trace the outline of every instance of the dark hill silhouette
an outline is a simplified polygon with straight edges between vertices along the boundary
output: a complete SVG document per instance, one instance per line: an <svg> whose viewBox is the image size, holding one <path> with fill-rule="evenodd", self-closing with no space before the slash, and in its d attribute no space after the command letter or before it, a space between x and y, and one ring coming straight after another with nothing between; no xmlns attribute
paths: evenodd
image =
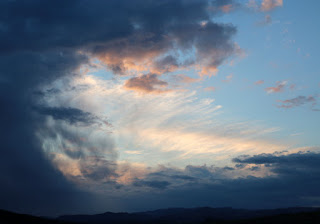
<svg viewBox="0 0 320 224"><path fill-rule="evenodd" d="M320 208L303 208L299 207L295 208L276 209L264 210L254 210L223 208L218 208L202 207L200 208L178 208L162 209L153 211L130 213L114 213L110 212L94 215L68 215L62 216L56 219L50 219L21 214L0 210L0 223L3 224L85 224L154 224L225 224L299 224L316 224L320 223Z"/></svg>
<svg viewBox="0 0 320 224"><path fill-rule="evenodd" d="M152 211L132 213L114 213L110 212L94 215L80 215L62 216L58 218L59 220L76 222L79 223L86 223L95 224L110 223L119 224L126 223L131 224L140 223L144 224L155 223L163 224L168 223L174 224L187 223L201 223L211 221L216 221L214 222L222 221L243 220L254 219L262 217L267 217L284 214L294 214L306 212L315 212L320 215L320 208L303 208L299 207L295 208L275 209L265 210L249 210L243 209L202 207L200 208L177 208L163 209Z"/></svg>
<svg viewBox="0 0 320 224"><path fill-rule="evenodd" d="M22 214L19 214L7 211L1 210L0 211L0 224L68 224L64 221L53 219L48 219L34 216Z"/></svg>

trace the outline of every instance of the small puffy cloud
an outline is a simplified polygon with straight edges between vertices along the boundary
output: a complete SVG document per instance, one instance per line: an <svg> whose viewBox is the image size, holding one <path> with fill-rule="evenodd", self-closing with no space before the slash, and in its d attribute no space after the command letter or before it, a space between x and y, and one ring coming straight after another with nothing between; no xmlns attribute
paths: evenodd
<svg viewBox="0 0 320 224"><path fill-rule="evenodd" d="M256 24L259 26L264 26L272 23L272 17L269 15L265 15L264 20L261 21Z"/></svg>
<svg viewBox="0 0 320 224"><path fill-rule="evenodd" d="M283 0L263 0L261 4L261 11L270 11L277 7L279 7L283 6Z"/></svg>
<svg viewBox="0 0 320 224"><path fill-rule="evenodd" d="M256 1L257 0L249 0L246 5L247 7L255 10L258 10L259 7Z"/></svg>
<svg viewBox="0 0 320 224"><path fill-rule="evenodd" d="M224 13L228 13L229 12L233 9L233 5L232 4L228 4L223 6L222 5L221 9Z"/></svg>
<svg viewBox="0 0 320 224"><path fill-rule="evenodd" d="M279 81L276 83L277 85L273 87L269 87L265 88L265 90L268 94L273 93L283 92L286 85L287 85L287 81Z"/></svg>
<svg viewBox="0 0 320 224"><path fill-rule="evenodd" d="M216 91L216 87L211 86L204 88L205 91L209 91L213 92Z"/></svg>
<svg viewBox="0 0 320 224"><path fill-rule="evenodd" d="M179 74L175 76L175 79L178 81L176 82L188 83L186 84L194 83L198 82L202 80L201 78L194 78L187 76L183 74Z"/></svg>
<svg viewBox="0 0 320 224"><path fill-rule="evenodd" d="M291 91L292 91L296 89L296 85L295 84L291 84L289 88Z"/></svg>
<svg viewBox="0 0 320 224"><path fill-rule="evenodd" d="M227 83L232 81L233 75L234 74L231 74L225 77L227 78L224 80L222 80L222 82L226 82Z"/></svg>
<svg viewBox="0 0 320 224"><path fill-rule="evenodd" d="M219 12L228 13L232 11L237 8L240 4L235 2L236 1L230 0L224 0L222 1L212 1L208 9L212 12L219 13Z"/></svg>
<svg viewBox="0 0 320 224"><path fill-rule="evenodd" d="M254 83L256 85L260 85L264 84L264 80L259 80Z"/></svg>
<svg viewBox="0 0 320 224"><path fill-rule="evenodd" d="M261 1L261 5L259 7L259 1L255 0L249 0L246 5L247 7L257 11L261 11L265 12L273 10L274 8L283 6L283 0L263 0Z"/></svg>
<svg viewBox="0 0 320 224"><path fill-rule="evenodd" d="M278 102L282 104L278 105L279 108L291 108L301 106L305 104L312 104L310 105L315 106L317 104L317 100L315 96L299 96L294 98L285 100L279 100Z"/></svg>
<svg viewBox="0 0 320 224"><path fill-rule="evenodd" d="M168 83L164 81L158 79L158 76L155 74L146 74L148 75L144 75L136 77L131 78L125 82L124 87L129 90L133 90L138 92L147 93L161 93L168 92L169 90L164 88L168 86Z"/></svg>

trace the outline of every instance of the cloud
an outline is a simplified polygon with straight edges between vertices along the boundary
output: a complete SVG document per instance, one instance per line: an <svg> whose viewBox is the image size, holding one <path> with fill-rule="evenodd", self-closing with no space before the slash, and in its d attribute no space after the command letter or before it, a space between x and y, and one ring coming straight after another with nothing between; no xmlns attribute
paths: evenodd
<svg viewBox="0 0 320 224"><path fill-rule="evenodd" d="M229 4L222 6L221 9L224 13L228 13L233 9L233 5L232 4Z"/></svg>
<svg viewBox="0 0 320 224"><path fill-rule="evenodd" d="M278 7L282 7L283 5L283 0L263 0L261 1L261 5L259 7L259 1L253 0L249 0L246 5L249 8L253 9L257 11L259 10L260 11L267 12L272 10Z"/></svg>
<svg viewBox="0 0 320 224"><path fill-rule="evenodd" d="M227 83L232 81L233 75L234 74L231 74L225 77L227 78L224 80L222 80L222 82L226 82Z"/></svg>
<svg viewBox="0 0 320 224"><path fill-rule="evenodd" d="M216 91L216 88L212 86L204 88L205 91L212 91L212 92Z"/></svg>
<svg viewBox="0 0 320 224"><path fill-rule="evenodd" d="M251 156L244 156L233 159L234 163L232 167L200 166L189 165L182 169L171 167L161 167L157 170L151 172L141 180L136 180L138 184L126 187L122 190L127 190L133 187L136 189L135 193L127 195L127 204L129 208L135 203L130 204L141 195L136 192L144 192L144 196L150 199L142 202L134 209L139 210L152 206L157 200L159 208L165 206L174 207L193 207L196 200L197 205L215 206L230 206L240 208L249 208L253 209L283 207L288 207L294 204L297 206L319 206L318 202L312 199L320 196L318 190L320 183L319 178L314 178L319 175L320 154L316 152L301 152L299 153L284 153L262 154Z"/></svg>
<svg viewBox="0 0 320 224"><path fill-rule="evenodd" d="M264 80L259 80L254 83L256 85L260 85L264 84Z"/></svg>
<svg viewBox="0 0 320 224"><path fill-rule="evenodd" d="M258 9L258 5L256 1L257 0L248 0L247 4L246 5L247 7L252 9L257 10Z"/></svg>
<svg viewBox="0 0 320 224"><path fill-rule="evenodd" d="M268 11L272 10L277 7L282 7L283 5L283 0L263 0L261 4L261 11Z"/></svg>
<svg viewBox="0 0 320 224"><path fill-rule="evenodd" d="M262 21L260 21L256 24L259 26L264 26L270 24L272 24L272 17L269 15L265 15L264 20Z"/></svg>
<svg viewBox="0 0 320 224"><path fill-rule="evenodd" d="M81 123L88 124L92 124L96 118L92 114L88 113L76 108L68 108L60 107L62 108L54 107L38 107L34 109L39 113L43 115L51 116L54 118L52 119L60 120L64 120L70 123L71 124Z"/></svg>
<svg viewBox="0 0 320 224"><path fill-rule="evenodd" d="M225 159L233 152L254 154L258 151L270 152L284 148L281 144L267 142L263 136L276 129L261 127L252 127L248 124L234 122L220 123L209 116L216 116L221 106L213 104L213 99L198 100L194 92L183 93L166 90L168 83L159 78L161 74L173 72L182 69L194 69L201 76L213 76L228 58L236 57L242 50L232 41L237 29L231 24L216 23L214 19L220 13L209 8L230 5L233 1L213 1L201 0L179 1L85 1L53 1L32 0L28 1L0 1L1 24L0 47L0 134L1 138L0 177L0 208L27 213L35 213L43 215L55 215L59 213L91 212L116 207L122 205L142 208L144 204L156 204L160 207L174 205L171 201L186 195L178 204L186 206L196 206L194 198L198 198L196 203L204 204L215 197L218 206L231 202L224 197L229 195L236 199L234 203L245 201L253 206L263 195L253 193L261 192L273 199L277 199L265 185L298 201L299 189L290 189L291 195L282 188L295 185L285 174L281 173L287 182L280 188L273 188L279 179L261 179L257 177L264 170L253 168L245 171L255 173L256 177L243 179L221 178L233 172L241 172L233 168L215 168L204 166L193 166L188 163L184 171L179 168L162 171L162 179L152 179L156 175L140 164L129 165L118 161L119 151L141 151L151 165L156 161L176 161L176 158L203 159L219 161ZM89 76L81 76L81 68L93 66L96 60L114 75L123 75L126 81L113 80L109 82ZM139 95L130 93L126 88L147 93L165 93L161 97L156 94ZM305 196L317 196L317 192L310 185ZM126 204L123 195L140 189L141 193L131 194ZM152 189L168 191L165 195L156 195ZM106 115L111 118L112 128L105 118ZM152 154L160 148L160 157ZM151 200L140 200L143 194ZM317 180L313 180L312 185L318 186ZM142 192L148 188L150 194ZM229 6L221 9L229 11ZM181 185L181 189L171 187ZM189 194L196 189L195 194ZM115 199L120 194L120 200Z"/></svg>
<svg viewBox="0 0 320 224"><path fill-rule="evenodd" d="M1 150L0 167L1 171L0 204L1 208L30 213L35 212L44 215L52 215L63 212L86 210L95 207L90 203L96 200L91 194L80 191L73 183L69 182L70 173L91 183L103 179L110 181L114 176L116 154L110 134L110 125L105 123L106 119L93 111L89 112L84 108L80 109L78 105L70 105L74 99L67 102L58 102L46 95L54 95L67 85L70 80L79 75L81 66L90 65L95 58L103 61L109 70L116 74L135 75L145 72L145 68L160 72L170 72L181 67L198 65L218 67L227 57L234 55L234 47L232 38L236 31L234 26L211 22L205 27L201 27L200 21L211 20L215 13L207 10L209 4L207 0L168 2L123 1L57 1L46 3L39 0L33 0L23 3L16 1L4 1L0 3L1 24L0 47L0 118ZM166 55L184 53L192 49L196 49L188 64L179 56L176 61ZM63 77L67 77L65 83L59 83L55 86L56 92L42 89ZM151 81L145 89L155 88L154 83L164 86L164 82L151 75ZM205 60L203 43L212 52L217 52ZM214 0L210 5L221 4ZM100 166L106 169L102 173ZM86 204L79 203L86 200Z"/></svg>
<svg viewBox="0 0 320 224"><path fill-rule="evenodd" d="M113 162L109 160L105 159L105 157L101 156L90 156L86 158L82 158L80 162L80 169L83 176L95 181L106 181L115 176L116 176L115 171L116 164Z"/></svg>
<svg viewBox="0 0 320 224"><path fill-rule="evenodd" d="M265 88L265 90L268 94L272 93L276 93L283 92L285 87L286 87L287 83L287 81L278 81L276 86L275 87L271 87Z"/></svg>
<svg viewBox="0 0 320 224"><path fill-rule="evenodd" d="M160 189L164 189L170 185L171 184L167 181L156 181L158 180L150 181L138 180L134 182L133 185L137 187L142 187L146 186L148 187Z"/></svg>
<svg viewBox="0 0 320 224"><path fill-rule="evenodd" d="M137 77L135 77L131 78L125 82L124 87L127 89L136 91L144 93L160 93L167 92L170 90L164 88L168 86L168 83L164 81L158 79L158 78L156 74L146 74L148 75L144 75Z"/></svg>
<svg viewBox="0 0 320 224"><path fill-rule="evenodd" d="M124 75L127 74L134 74L142 72L159 74L187 68L196 69L202 75L212 75L216 73L218 67L227 58L236 55L239 50L236 45L232 42L232 38L236 31L235 27L231 25L214 23L210 19L213 12L206 10L208 1L189 1L184 3L179 2L175 4L168 2L164 2L156 10L152 4L145 4L142 2L136 2L137 6L142 4L148 13L135 14L133 10L133 28L132 32L125 36L105 43L100 43L94 48L89 48L89 52L96 56L102 61L115 73ZM189 17L194 17L192 21L186 20L184 15L173 13L172 9L186 13L190 13ZM155 12L162 10L166 10L166 16ZM219 5L218 1L213 1L210 6ZM150 25L154 20L157 24L154 26ZM156 22L154 14L158 15ZM201 22L206 20L206 24Z"/></svg>
<svg viewBox="0 0 320 224"><path fill-rule="evenodd" d="M112 134L121 159L131 161L133 156L136 162L147 163L147 167L153 164L172 162L183 166L190 161L226 161L231 153L238 155L243 153L272 152L278 150L283 150L286 146L285 142L269 141L267 136L279 130L277 127L270 127L254 122L227 121L221 118L220 114L223 113L223 107L210 98L198 99L196 91L171 91L160 94L133 94L122 88L124 81L104 80L91 75L87 75L73 80L70 84L72 88L64 89L59 93L47 96L46 100L55 104L68 102L71 108L81 104L80 109L103 116L103 114L108 115L108 119L112 124ZM141 153L139 157L126 153L132 151ZM81 86L87 86L84 90Z"/></svg>
<svg viewBox="0 0 320 224"><path fill-rule="evenodd" d="M155 61L154 66L154 68L152 68L152 71L158 73L163 73L175 71L179 66L177 59L171 55L169 55L165 57Z"/></svg>
<svg viewBox="0 0 320 224"><path fill-rule="evenodd" d="M175 80L176 78L178 82L187 83L187 84L199 82L203 79L199 78L194 78L187 76L183 74L179 74L175 76Z"/></svg>
<svg viewBox="0 0 320 224"><path fill-rule="evenodd" d="M54 168L42 150L42 146L35 134L36 130L43 125L44 119L35 113L33 109L40 96L33 93L38 87L65 75L72 76L74 71L83 63L87 62L87 58L74 52L67 50L53 50L46 53L42 53L35 51L18 51L17 46L12 45L15 52L8 52L11 45L3 46L1 42L0 65L0 73L6 77L7 82L0 83L0 105L1 109L0 114L1 155L0 160L1 178L0 195L0 207L3 208L23 212L33 212L57 214L70 207L77 209L83 208L79 201L86 199L90 205L92 201L88 198L89 194L79 191L73 184L68 182L59 171ZM1 8L3 11L5 5L9 2L3 2ZM8 36L5 34L0 37Z"/></svg>
<svg viewBox="0 0 320 224"><path fill-rule="evenodd" d="M301 106L305 104L309 104L310 103L312 107L316 106L317 105L317 101L316 97L312 96L299 96L294 98L285 100L280 100L277 102L282 103L276 107L283 108L291 108Z"/></svg>

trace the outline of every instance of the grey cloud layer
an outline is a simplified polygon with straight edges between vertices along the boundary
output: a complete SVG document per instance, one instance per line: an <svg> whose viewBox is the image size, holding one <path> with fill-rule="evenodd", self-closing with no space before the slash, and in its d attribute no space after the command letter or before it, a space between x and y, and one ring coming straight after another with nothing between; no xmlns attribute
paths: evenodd
<svg viewBox="0 0 320 224"><path fill-rule="evenodd" d="M267 154L263 154L252 156L244 156L233 159L234 167L193 166L189 165L185 169L163 168L159 172L150 173L145 179L134 182L134 186L146 192L150 192L150 201L141 202L141 209L152 206L153 203L160 203L160 206L179 207L192 207L196 204L200 205L217 206L224 206L243 207L255 209L261 208L287 207L292 205L299 206L319 206L319 195L318 189L320 185L319 175L320 175L320 153L306 152L308 153L295 153L286 155L282 153ZM253 175L260 172L260 169L267 169L272 172L266 176L260 177ZM235 178L231 176L240 171L246 172L246 176ZM151 196L152 192L157 192L155 196Z"/></svg>

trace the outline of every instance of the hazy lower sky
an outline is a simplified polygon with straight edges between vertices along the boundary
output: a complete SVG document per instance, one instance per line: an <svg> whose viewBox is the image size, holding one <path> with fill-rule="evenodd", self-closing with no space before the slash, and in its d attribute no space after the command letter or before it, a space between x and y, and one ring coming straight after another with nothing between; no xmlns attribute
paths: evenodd
<svg viewBox="0 0 320 224"><path fill-rule="evenodd" d="M269 208L295 206L320 206L320 153L319 127L320 123L320 80L317 54L320 50L319 1L277 0L183 0L59 1L19 1L5 0L0 3L0 134L2 144L0 148L0 208L41 215L53 215L65 213L93 213L109 211L139 211L170 207L229 206L244 208Z"/></svg>

